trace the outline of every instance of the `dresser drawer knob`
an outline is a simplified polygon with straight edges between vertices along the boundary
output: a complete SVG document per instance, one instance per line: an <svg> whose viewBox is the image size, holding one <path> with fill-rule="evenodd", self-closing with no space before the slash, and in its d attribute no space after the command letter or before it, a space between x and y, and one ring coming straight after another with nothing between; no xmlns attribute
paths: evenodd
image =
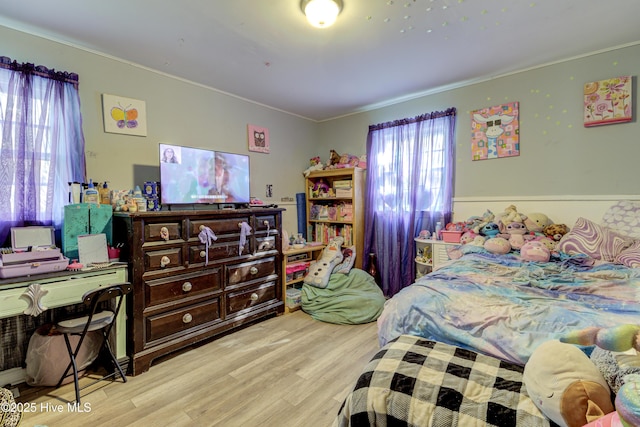
<svg viewBox="0 0 640 427"><path fill-rule="evenodd" d="M188 292L192 290L192 284L189 282L184 282L182 286L182 290L185 292Z"/></svg>
<svg viewBox="0 0 640 427"><path fill-rule="evenodd" d="M257 293L252 293L250 297L250 298L252 301L256 301L260 298L259 297Z"/></svg>
<svg viewBox="0 0 640 427"><path fill-rule="evenodd" d="M250 274L252 275L256 275L258 272L258 268L254 266L253 265L250 269Z"/></svg>
<svg viewBox="0 0 640 427"><path fill-rule="evenodd" d="M200 258L205 258L206 256L206 251L200 251Z"/></svg>
<svg viewBox="0 0 640 427"><path fill-rule="evenodd" d="M191 314L189 313L187 313L183 315L182 319L183 323L187 324L191 322L192 322L193 319Z"/></svg>
<svg viewBox="0 0 640 427"><path fill-rule="evenodd" d="M161 259L160 264L162 268L163 268L169 265L171 261L169 257L167 256L163 256Z"/></svg>
<svg viewBox="0 0 640 427"><path fill-rule="evenodd" d="M168 228L163 226L160 230L160 236L163 240L168 241L169 239L169 232Z"/></svg>

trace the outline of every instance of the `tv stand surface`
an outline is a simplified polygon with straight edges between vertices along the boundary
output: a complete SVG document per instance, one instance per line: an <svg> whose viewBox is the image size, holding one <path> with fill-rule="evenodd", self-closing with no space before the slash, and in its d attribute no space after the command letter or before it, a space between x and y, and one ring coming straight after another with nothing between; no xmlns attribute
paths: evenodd
<svg viewBox="0 0 640 427"><path fill-rule="evenodd" d="M246 209L230 210L196 210L114 213L114 242L124 244L121 250L121 258L129 261L130 279L134 289L130 297L128 311L131 360L130 367L132 376L148 370L156 358L254 322L284 312L281 282L281 251L282 209ZM199 239L203 227L209 227L217 237L205 244ZM243 236L243 221L251 227L251 232Z"/></svg>

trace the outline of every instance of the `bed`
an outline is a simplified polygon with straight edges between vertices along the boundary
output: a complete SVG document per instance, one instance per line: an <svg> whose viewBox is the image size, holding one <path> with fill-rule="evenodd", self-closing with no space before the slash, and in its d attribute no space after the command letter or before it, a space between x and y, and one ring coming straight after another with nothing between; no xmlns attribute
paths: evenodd
<svg viewBox="0 0 640 427"><path fill-rule="evenodd" d="M364 369L353 390L344 401L332 427L387 426L488 426L505 427L512 426L537 427L557 426L543 415L528 396L522 379L523 367L518 365L454 346L408 335L401 335L390 342L378 352Z"/></svg>
<svg viewBox="0 0 640 427"><path fill-rule="evenodd" d="M461 246L452 248L457 258L439 269L423 277L388 300L378 320L378 337L381 350L363 371L353 391L347 396L335 421L335 426L395 425L418 426L428 425L445 426L546 426L555 424L540 412L528 394L520 375L532 354L543 343L560 338L574 331L592 327L608 328L624 324L639 324L640 313L640 235L579 218L569 233L562 238L549 262L524 261L517 252L498 255L479 248ZM492 384L500 385L509 382L509 400L496 402L495 396L505 399ZM498 417L487 408L508 408ZM457 377L460 370L468 377L463 381ZM640 205L633 204L634 213L640 211ZM613 207L628 209L628 205L617 204ZM447 392L446 398L439 398L444 388ZM584 354L590 353L589 347L583 347ZM505 369L511 375L505 380ZM458 406L450 409L451 401ZM463 361L467 356L474 362Z"/></svg>
<svg viewBox="0 0 640 427"><path fill-rule="evenodd" d="M544 341L560 337L571 331L593 326L610 327L618 324L637 323L640 318L640 304L638 300L640 289L640 269L609 263L590 265L590 258L578 255L564 257L556 261L543 263L521 261L516 254L496 255L488 253L469 253L433 273L423 277L387 301L378 321L379 343L383 345L403 334L415 335L473 350L521 365L526 363L532 351Z"/></svg>

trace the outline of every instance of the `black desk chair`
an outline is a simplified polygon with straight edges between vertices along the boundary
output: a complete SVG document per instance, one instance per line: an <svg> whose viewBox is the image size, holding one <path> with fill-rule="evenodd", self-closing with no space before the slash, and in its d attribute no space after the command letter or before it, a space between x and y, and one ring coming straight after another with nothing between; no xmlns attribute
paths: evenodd
<svg viewBox="0 0 640 427"><path fill-rule="evenodd" d="M66 377L73 374L74 378L77 405L80 404L80 390L96 383L113 377L114 382L118 373L124 382L128 381L109 344L109 335L124 299L123 296L132 291L131 283L124 283L97 289L84 293L83 302L90 310L88 315L81 317L63 321L57 323L56 330L63 334L68 352L70 357L70 361L56 387L60 386ZM114 366L113 372L106 375L80 388L78 378L78 370L76 359L87 333L93 331L100 331L102 335L100 350L105 350L105 356L109 357ZM109 301L120 296L113 309L113 304L109 304L109 308L101 309L101 302ZM72 335L78 335L79 339L75 348L73 348L68 337Z"/></svg>

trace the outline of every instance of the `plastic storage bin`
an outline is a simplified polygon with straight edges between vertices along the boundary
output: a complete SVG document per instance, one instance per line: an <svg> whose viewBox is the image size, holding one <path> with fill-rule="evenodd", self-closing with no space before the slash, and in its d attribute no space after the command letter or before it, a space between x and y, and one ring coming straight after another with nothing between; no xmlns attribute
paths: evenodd
<svg viewBox="0 0 640 427"><path fill-rule="evenodd" d="M294 309L300 307L301 303L301 291L300 289L292 288L287 288L286 293L286 303L289 308L290 309Z"/></svg>
<svg viewBox="0 0 640 427"><path fill-rule="evenodd" d="M444 242L451 243L459 243L461 237L463 233L462 231L441 231L442 239Z"/></svg>

